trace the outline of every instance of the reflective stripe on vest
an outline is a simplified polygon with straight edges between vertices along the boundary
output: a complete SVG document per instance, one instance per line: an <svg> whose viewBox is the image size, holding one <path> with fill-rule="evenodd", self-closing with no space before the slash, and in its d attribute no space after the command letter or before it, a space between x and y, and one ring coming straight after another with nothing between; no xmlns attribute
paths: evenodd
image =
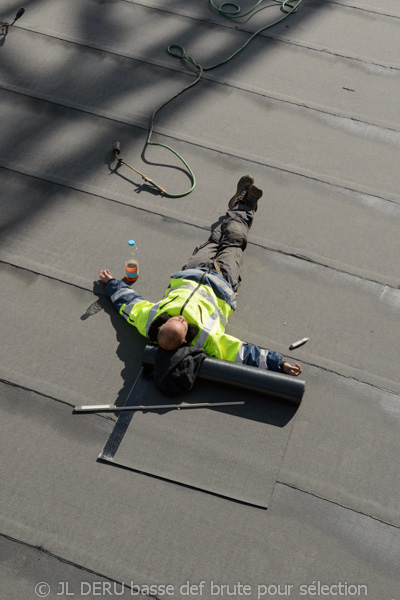
<svg viewBox="0 0 400 600"><path fill-rule="evenodd" d="M210 333L218 319L219 315L219 311L215 310L209 317L200 332L199 336L194 345L194 346L199 347L203 347Z"/></svg>
<svg viewBox="0 0 400 600"><path fill-rule="evenodd" d="M225 327L227 321L224 315L209 292L207 292L207 290L201 288L197 291L211 303L218 312L223 327Z"/></svg>
<svg viewBox="0 0 400 600"><path fill-rule="evenodd" d="M149 313L148 318L146 325L146 334L148 337L148 332L152 322L156 315L158 311L160 305L164 300L163 298L163 300L155 304L154 304Z"/></svg>

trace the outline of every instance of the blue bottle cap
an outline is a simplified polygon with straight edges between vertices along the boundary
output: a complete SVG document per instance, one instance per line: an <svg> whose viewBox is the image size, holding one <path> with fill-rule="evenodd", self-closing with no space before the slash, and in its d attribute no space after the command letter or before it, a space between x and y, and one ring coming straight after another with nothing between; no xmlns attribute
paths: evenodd
<svg viewBox="0 0 400 600"><path fill-rule="evenodd" d="M135 245L135 241L133 240L129 240L128 244L131 246L134 246Z"/></svg>

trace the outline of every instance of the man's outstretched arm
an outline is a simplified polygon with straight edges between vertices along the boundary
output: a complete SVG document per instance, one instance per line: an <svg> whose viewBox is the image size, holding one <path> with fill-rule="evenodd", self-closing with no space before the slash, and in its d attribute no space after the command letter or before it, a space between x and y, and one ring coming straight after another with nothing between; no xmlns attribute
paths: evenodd
<svg viewBox="0 0 400 600"><path fill-rule="evenodd" d="M278 372L282 372L288 375L297 376L301 374L302 370L297 362L293 367L290 363L285 362L281 354L272 350L267 350L253 344L242 342L238 339L226 333L221 333L217 335L217 346L213 345L212 340L204 345L206 352L210 355L221 359Z"/></svg>
<svg viewBox="0 0 400 600"><path fill-rule="evenodd" d="M127 319L129 312L125 307L130 307L139 302L143 301L143 297L130 288L126 283L112 276L109 270L100 270L100 279L106 286L107 291L114 305L118 312ZM121 313L121 308L124 306L125 313Z"/></svg>
<svg viewBox="0 0 400 600"><path fill-rule="evenodd" d="M146 321L146 315L144 314L153 304L143 299L143 297L132 289L124 282L113 277L109 270L100 270L100 279L106 286L107 292L116 309L129 323L137 328L141 334L147 336L144 325Z"/></svg>
<svg viewBox="0 0 400 600"><path fill-rule="evenodd" d="M236 361L245 364L260 367L264 366L265 362L265 368L275 371L279 371L292 376L299 376L302 372L301 366L297 363L293 366L289 363L284 361L282 355L275 351L265 350L253 344L243 343L238 354Z"/></svg>

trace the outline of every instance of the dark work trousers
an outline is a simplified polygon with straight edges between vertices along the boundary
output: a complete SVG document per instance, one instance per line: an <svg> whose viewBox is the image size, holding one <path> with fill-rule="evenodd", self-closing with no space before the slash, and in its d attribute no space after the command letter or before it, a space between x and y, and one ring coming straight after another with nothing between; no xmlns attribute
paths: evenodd
<svg viewBox="0 0 400 600"><path fill-rule="evenodd" d="M247 205L238 203L231 209L226 214L221 220L217 227L213 229L209 238L206 242L194 250L193 255L183 269L198 268L204 268L219 271L237 293L241 280L240 272L243 261L243 253L247 245L247 237L253 221L254 213Z"/></svg>

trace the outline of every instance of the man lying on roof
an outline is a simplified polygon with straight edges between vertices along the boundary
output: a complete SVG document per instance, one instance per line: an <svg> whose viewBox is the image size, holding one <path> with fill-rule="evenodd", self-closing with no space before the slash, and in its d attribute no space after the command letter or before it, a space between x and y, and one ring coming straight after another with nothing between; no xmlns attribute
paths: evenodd
<svg viewBox="0 0 400 600"><path fill-rule="evenodd" d="M143 335L158 343L164 350L174 350L185 344L204 349L208 356L298 376L302 371L300 364L291 365L283 360L280 354L242 341L225 333L225 328L228 318L236 308L237 292L241 281L240 272L243 260L243 253L247 245L247 238L262 191L253 185L254 181L250 176L243 176L238 183L236 193L230 201L227 213L220 224L213 230L207 242L195 249L188 263L181 270L171 276L170 284L162 300L154 304L145 300L125 283L112 277L108 270L100 270L100 276L115 307L123 317Z"/></svg>

